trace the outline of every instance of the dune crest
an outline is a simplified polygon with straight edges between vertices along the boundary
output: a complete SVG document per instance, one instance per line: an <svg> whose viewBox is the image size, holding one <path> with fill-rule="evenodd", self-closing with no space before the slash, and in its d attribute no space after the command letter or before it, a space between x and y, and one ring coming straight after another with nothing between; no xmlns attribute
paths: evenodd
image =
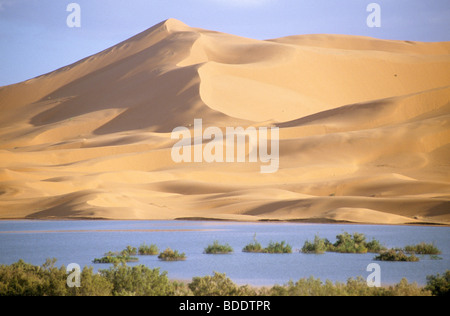
<svg viewBox="0 0 450 316"><path fill-rule="evenodd" d="M389 224L450 224L450 43L426 43L382 40L355 36L317 34L295 36L262 41L191 27L178 20L169 19L125 41L73 64L24 82L0 88L0 219L158 219L203 218L250 221L271 220ZM175 163L171 158L171 150L176 141L170 138L175 127L193 129L194 119L202 119L204 127L279 127L280 170L273 174L261 174L259 163Z"/></svg>

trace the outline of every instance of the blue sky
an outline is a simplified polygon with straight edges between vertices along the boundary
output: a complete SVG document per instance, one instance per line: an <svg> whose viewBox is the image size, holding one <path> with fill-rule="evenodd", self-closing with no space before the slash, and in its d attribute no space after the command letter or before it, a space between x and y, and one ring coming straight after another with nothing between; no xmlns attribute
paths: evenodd
<svg viewBox="0 0 450 316"><path fill-rule="evenodd" d="M105 49L122 41L168 18L176 18L191 26L214 30L257 39L268 39L291 35L321 33L359 35L388 39L418 41L450 41L450 0L444 0L190 0L0 0L0 86L23 81L67 65ZM368 28L366 21L369 14L366 10L367 5L374 2L381 6L381 28ZM71 13L66 11L67 5L74 2L81 6L81 28L69 28L66 23L67 16Z"/></svg>

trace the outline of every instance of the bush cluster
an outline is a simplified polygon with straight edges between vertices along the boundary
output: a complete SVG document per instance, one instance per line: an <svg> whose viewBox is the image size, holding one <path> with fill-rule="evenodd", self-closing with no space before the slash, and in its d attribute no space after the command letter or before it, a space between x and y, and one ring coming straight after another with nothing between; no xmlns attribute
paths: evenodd
<svg viewBox="0 0 450 316"><path fill-rule="evenodd" d="M329 243L329 241L325 239L320 238L318 235L316 235L313 242L311 242L308 240L305 242L301 250L302 253L313 254L313 253L318 254L322 254L326 252L327 250L327 246Z"/></svg>
<svg viewBox="0 0 450 316"><path fill-rule="evenodd" d="M222 245L217 241L214 241L214 243L205 248L204 253L207 254L226 254L231 253L233 252L233 248L228 244Z"/></svg>
<svg viewBox="0 0 450 316"><path fill-rule="evenodd" d="M182 261L186 259L186 257L185 253L179 253L177 250L173 251L172 249L168 248L164 251L165 252L160 253L158 257L160 260L167 261Z"/></svg>
<svg viewBox="0 0 450 316"><path fill-rule="evenodd" d="M441 254L441 252L434 244L430 244L423 242L416 245L409 245L404 247L405 252L414 254L427 255L437 255Z"/></svg>
<svg viewBox="0 0 450 316"><path fill-rule="evenodd" d="M137 262L138 260L139 259L135 257L123 256L105 256L101 258L95 258L93 261L93 263L100 264L119 264L125 262Z"/></svg>
<svg viewBox="0 0 450 316"><path fill-rule="evenodd" d="M336 236L337 241L333 244L327 239L323 239L316 235L313 243L307 240L301 250L301 252L306 253L313 253L320 254L326 252L351 253L365 253L369 252L373 253L377 253L385 250L385 247L382 246L379 241L374 239L369 242L366 241L366 237L364 234L356 233L352 235L346 232L343 233Z"/></svg>
<svg viewBox="0 0 450 316"><path fill-rule="evenodd" d="M117 264L131 262L137 262L140 260L134 255L151 255L151 256L159 254L158 258L165 261L171 261L184 260L186 259L185 254L181 254L168 248L163 253L159 253L158 247L154 244L148 245L144 243L137 248L130 246L128 246L123 250L119 252L114 252L110 251L104 254L104 257L100 258L95 258L92 263Z"/></svg>
<svg viewBox="0 0 450 316"><path fill-rule="evenodd" d="M324 282L320 281L322 280L311 277L307 279L305 278L295 283L291 281L287 285L281 286L275 286L270 289L268 295L275 296L430 296L431 292L424 288L419 287L416 283L409 283L404 277L398 284L387 287L371 287L367 286L367 282L361 277L348 279L346 283L338 282L334 283L328 280Z"/></svg>
<svg viewBox="0 0 450 316"><path fill-rule="evenodd" d="M267 253L276 254L274 253L281 254L285 254L292 253L292 246L282 241L281 243L277 242L276 243L272 242L271 241L267 247L263 249L263 253Z"/></svg>
<svg viewBox="0 0 450 316"><path fill-rule="evenodd" d="M430 259L441 259L437 255L442 253L434 244L430 244L423 242L416 245L409 245L403 248L404 249L399 248L395 248L387 250L381 252L380 255L375 257L375 260L386 261L403 261L416 262L420 259L414 254L426 255L430 255Z"/></svg>
<svg viewBox="0 0 450 316"><path fill-rule="evenodd" d="M115 264L116 264L128 262L137 262L139 258L133 257L137 254L137 250L135 247L127 246L125 249L120 252L112 252L110 251L104 254L105 255L101 258L95 258L92 263Z"/></svg>
<svg viewBox="0 0 450 316"><path fill-rule="evenodd" d="M408 261L412 262L419 261L419 258L414 255L416 254L426 255L424 254L433 255L432 259L439 259L436 255L442 252L433 244L428 244L423 242L419 244L406 246L402 249L397 248L389 249L381 245L379 241L374 239L367 243L365 234L355 233L351 235L345 231L344 233L336 236L336 241L333 245L328 239L320 238L317 234L311 243L308 239L304 244L301 250L302 253L311 254L322 254L326 252L351 253L378 253L379 255L374 258L375 260L386 261Z"/></svg>
<svg viewBox="0 0 450 316"><path fill-rule="evenodd" d="M363 278L350 279L345 283L327 281L323 282L312 277L283 285L277 285L270 288L256 288L248 286L239 286L232 282L226 275L215 272L213 276L195 277L187 284L169 280L166 272L161 273L159 269L151 269L143 265L130 267L125 264L114 266L94 274L92 267L84 267L81 273L81 287L69 288L66 284L68 274L64 265L60 268L55 267L56 259L48 259L41 267L28 264L21 260L9 266L5 265L0 265L0 296L192 296L307 296L437 296L448 296L450 292L450 271L446 271L445 275L427 276L427 286L421 288L415 283L408 283L407 279L402 279L399 284L379 288L369 287Z"/></svg>
<svg viewBox="0 0 450 316"><path fill-rule="evenodd" d="M424 288L429 291L430 291L433 296L450 296L450 270L447 270L445 274L441 276L442 275L438 274L435 276L432 275L427 277L427 286Z"/></svg>
<svg viewBox="0 0 450 316"><path fill-rule="evenodd" d="M292 253L292 246L288 244L284 241L280 242L270 242L269 245L265 248L264 249L260 243L256 241L256 236L254 236L254 240L253 243L248 244L244 247L242 251L244 252L255 253L260 253L281 254L285 254Z"/></svg>
<svg viewBox="0 0 450 316"><path fill-rule="evenodd" d="M155 244L147 245L144 243L139 247L138 252L138 254L141 255L148 255L152 256L157 255L159 254L159 250L157 246Z"/></svg>
<svg viewBox="0 0 450 316"><path fill-rule="evenodd" d="M442 252L432 244L422 243L415 245L406 246L403 250L395 249L388 249L381 245L379 241L374 239L367 241L365 234L357 233L350 234L345 232L337 235L335 243L331 243L328 239L320 238L317 234L312 242L306 240L301 250L302 253L311 254L322 254L326 252L351 253L379 253L380 255L374 258L377 260L390 261L416 261L420 260L413 254L428 254L432 256L432 259L441 259L436 255ZM93 260L94 263L110 263L117 264L123 262L135 262L139 260L134 255L159 255L158 258L162 260L169 261L186 260L185 253L179 253L168 248L163 253L159 253L158 247L154 244L148 245L144 243L138 249L134 247L128 246L122 252L108 252L102 258ZM247 244L242 250L243 252L254 253L260 253L283 254L292 253L292 246L288 244L284 241L280 242L270 242L268 246L264 248L256 239L256 234L255 234L253 243ZM227 254L233 252L233 248L228 244L220 244L217 240L211 245L207 246L204 250L204 254Z"/></svg>
<svg viewBox="0 0 450 316"><path fill-rule="evenodd" d="M403 250L399 249L389 249L389 250L382 252L377 256L373 259L383 261L392 261L411 262L416 262L420 259L413 254L408 256Z"/></svg>
<svg viewBox="0 0 450 316"><path fill-rule="evenodd" d="M255 241L252 243L248 244L244 247L242 251L244 252L253 253L261 253L263 252L263 248L262 246L259 242Z"/></svg>

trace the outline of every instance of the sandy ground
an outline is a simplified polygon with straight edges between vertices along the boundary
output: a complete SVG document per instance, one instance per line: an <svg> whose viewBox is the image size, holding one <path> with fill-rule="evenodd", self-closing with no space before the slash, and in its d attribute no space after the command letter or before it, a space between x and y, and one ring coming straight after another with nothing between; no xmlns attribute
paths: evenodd
<svg viewBox="0 0 450 316"><path fill-rule="evenodd" d="M100 53L58 70L21 83L0 88L0 219L156 219L201 218L245 221L286 220L388 224L450 224L450 42L432 43L393 41L342 35L306 35L261 41L190 27L177 20L169 19L130 39ZM171 139L172 129L183 126L193 129L194 119L203 119L203 128L212 127L279 127L279 169L275 174L260 173L262 162L220 163L195 162L175 163L170 153L177 140Z"/></svg>

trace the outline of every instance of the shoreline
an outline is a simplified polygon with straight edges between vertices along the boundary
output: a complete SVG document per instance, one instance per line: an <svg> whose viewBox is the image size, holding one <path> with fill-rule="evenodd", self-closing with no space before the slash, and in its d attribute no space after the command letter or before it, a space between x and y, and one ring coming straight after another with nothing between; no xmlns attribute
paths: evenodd
<svg viewBox="0 0 450 316"><path fill-rule="evenodd" d="M60 218L0 218L0 222L24 221L35 222L54 221L52 222L61 221L80 221L119 222L158 222L162 221L177 222L185 221L198 222L210 222L237 223L246 224L244 223L261 224L274 224L278 223L283 224L300 224L347 225L388 226L411 226L434 227L450 227L450 223L423 222L397 223L379 223L361 222L341 221L322 218L290 219L267 219L245 220L199 217L183 217L172 219L117 219L89 217L77 218L67 218L64 217Z"/></svg>

